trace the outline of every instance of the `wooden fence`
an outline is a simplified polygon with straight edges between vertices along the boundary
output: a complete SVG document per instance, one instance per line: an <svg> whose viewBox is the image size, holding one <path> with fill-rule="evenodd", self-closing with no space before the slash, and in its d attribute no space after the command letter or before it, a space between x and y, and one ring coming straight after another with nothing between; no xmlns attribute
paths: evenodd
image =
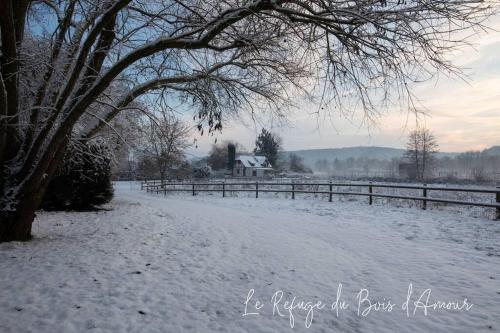
<svg viewBox="0 0 500 333"><path fill-rule="evenodd" d="M428 202L444 203L449 204L484 207L496 209L496 219L500 219L500 187L477 188L448 187L421 185L407 185L370 183L343 183L325 182L319 183L297 182L281 183L271 182L195 182L190 183L178 182L144 181L141 184L141 190L146 190L147 192L164 193L178 191L190 192L194 196L198 192L221 192L223 198L227 192L254 192L257 199L260 193L290 193L293 200L296 194L327 194L331 203L333 195L344 195L363 196L368 197L368 204L373 205L373 198L387 198L413 200L421 203L421 208L425 210ZM429 191L438 192L455 192L472 193L493 194L491 202L485 202L458 200L454 200L429 196ZM422 192L420 196L410 196L379 193L373 191L378 188L418 190ZM339 191L338 188L348 188L355 187L359 188L360 192L346 191ZM301 189L306 186L315 187L318 190L307 190ZM245 185L248 188L240 188ZM323 191L318 189L323 187Z"/></svg>

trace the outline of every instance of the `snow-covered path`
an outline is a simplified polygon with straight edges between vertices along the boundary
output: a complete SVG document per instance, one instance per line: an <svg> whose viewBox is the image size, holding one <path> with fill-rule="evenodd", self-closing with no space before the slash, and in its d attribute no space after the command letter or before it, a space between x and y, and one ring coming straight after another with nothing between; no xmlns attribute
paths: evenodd
<svg viewBox="0 0 500 333"><path fill-rule="evenodd" d="M216 332L500 332L500 222L434 210L427 211L378 205L368 206L356 202L330 203L318 200L251 199L180 195L163 197L140 192L134 184L118 184L111 211L80 213L41 213L33 229L35 238L32 242L0 244L0 332ZM426 317L422 306L415 309L415 301L428 295L430 304L440 301L474 304L469 310L429 310ZM325 307L313 310L312 326L305 328L307 310L292 309L295 328L291 329L290 312L285 307L285 300L292 301L295 296L295 302L322 302ZM358 304L357 294L363 289L361 297L369 293L370 303L383 302L387 311L372 309L366 316L368 301ZM348 305L337 313L330 308L336 297L339 284L343 284L340 298ZM244 316L244 303L251 288L255 291L246 311L260 314ZM408 311L402 309L410 282L413 288ZM257 300L264 304L258 311L254 305Z"/></svg>

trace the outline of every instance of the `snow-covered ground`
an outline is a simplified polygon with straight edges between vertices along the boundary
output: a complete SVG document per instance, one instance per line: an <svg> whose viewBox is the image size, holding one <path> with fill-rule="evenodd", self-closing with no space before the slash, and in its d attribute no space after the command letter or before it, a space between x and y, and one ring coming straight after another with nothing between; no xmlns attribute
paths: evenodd
<svg viewBox="0 0 500 333"><path fill-rule="evenodd" d="M288 200L281 198L222 198L218 196L156 195L141 192L136 184L122 182L116 186L116 196L108 211L78 213L40 212L33 229L35 238L32 242L0 244L0 332L301 332L500 332L500 222L447 211L409 208L378 204L371 206L358 202L328 202L315 199ZM441 305L456 305L462 309L423 309L437 302ZM413 292L407 303L408 288L411 283ZM340 302L335 303L341 284Z"/></svg>

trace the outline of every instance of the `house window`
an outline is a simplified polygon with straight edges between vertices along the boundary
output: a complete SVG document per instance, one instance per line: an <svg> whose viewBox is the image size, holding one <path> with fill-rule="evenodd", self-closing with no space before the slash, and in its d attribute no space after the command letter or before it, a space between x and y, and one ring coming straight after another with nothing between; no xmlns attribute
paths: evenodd
<svg viewBox="0 0 500 333"><path fill-rule="evenodd" d="M237 168L236 172L239 176L240 173L240 170L238 169Z"/></svg>
<svg viewBox="0 0 500 333"><path fill-rule="evenodd" d="M252 172L252 176L255 177L257 176L257 170L253 170Z"/></svg>

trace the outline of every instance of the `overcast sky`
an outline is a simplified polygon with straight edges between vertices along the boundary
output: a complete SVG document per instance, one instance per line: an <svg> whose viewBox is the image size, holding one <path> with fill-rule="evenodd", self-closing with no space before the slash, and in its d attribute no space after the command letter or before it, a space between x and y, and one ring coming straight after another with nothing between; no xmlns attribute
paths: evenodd
<svg viewBox="0 0 500 333"><path fill-rule="evenodd" d="M466 49L453 57L454 62L462 66L469 78L467 82L442 76L435 80L416 85L413 91L427 109L427 115L423 121L436 135L439 142L441 151L454 152L483 149L495 145L500 145L500 15L491 20L490 26L497 30L473 38L474 48ZM361 112L349 119L334 115L319 117L313 114L317 109L317 105L302 103L303 105L290 116L288 126L276 126L270 123L255 124L251 121L240 122L234 121L226 125L223 133L216 136L218 141L230 139L240 142L248 149L253 149L256 136L263 126L270 128L282 137L284 150L293 150L323 148L333 148L357 146L382 146L404 148L408 131L415 127L415 117L399 110L385 110L383 115L378 119L377 124L364 125ZM190 149L190 154L201 156L206 154L216 137L197 136L198 148Z"/></svg>

